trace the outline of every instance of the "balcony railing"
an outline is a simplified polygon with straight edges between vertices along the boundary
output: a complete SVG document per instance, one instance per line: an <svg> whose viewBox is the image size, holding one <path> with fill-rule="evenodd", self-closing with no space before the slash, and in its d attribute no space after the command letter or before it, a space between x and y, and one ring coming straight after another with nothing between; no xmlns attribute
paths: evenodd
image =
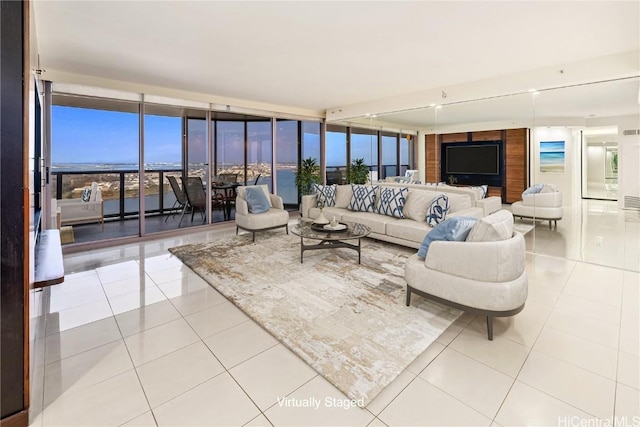
<svg viewBox="0 0 640 427"><path fill-rule="evenodd" d="M99 171L92 170L52 171L53 186L56 199L80 198L85 187L91 186L92 182L97 182L101 189L104 202L104 218L114 217L125 218L139 215L139 209L140 183L138 170L130 169L129 170ZM145 180L143 184L145 199L145 215L162 214L171 209L176 199L168 181L164 177L169 174L180 177L183 172L179 169L154 169L145 171Z"/></svg>

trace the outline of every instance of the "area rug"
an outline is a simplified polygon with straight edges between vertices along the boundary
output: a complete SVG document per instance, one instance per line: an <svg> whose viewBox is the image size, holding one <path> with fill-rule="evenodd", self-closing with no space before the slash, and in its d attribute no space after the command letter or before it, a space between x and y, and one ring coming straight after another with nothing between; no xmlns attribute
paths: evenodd
<svg viewBox="0 0 640 427"><path fill-rule="evenodd" d="M60 228L60 234L61 244L65 244L74 243L74 234L73 227L71 226L65 226Z"/></svg>
<svg viewBox="0 0 640 427"><path fill-rule="evenodd" d="M207 243L186 245L169 249L173 254L294 352L348 397L366 405L391 382L445 330L461 313L457 310L413 296L411 307L405 306L406 284L403 277L405 260L416 250L366 239L362 240L362 265L357 264L357 253L349 249L318 250L305 252L304 264L300 263L300 238L274 231L257 234L255 244L245 235Z"/></svg>

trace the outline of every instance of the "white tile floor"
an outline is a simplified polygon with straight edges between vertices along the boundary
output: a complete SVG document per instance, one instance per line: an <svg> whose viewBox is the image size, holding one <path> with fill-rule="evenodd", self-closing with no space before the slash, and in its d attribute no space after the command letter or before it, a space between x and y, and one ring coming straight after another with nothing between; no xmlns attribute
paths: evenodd
<svg viewBox="0 0 640 427"><path fill-rule="evenodd" d="M40 297L45 310L44 333L36 341L33 395L42 399L32 403L31 426L77 425L190 425L261 426L344 425L352 426L497 425L601 425L596 421L640 426L640 284L637 215L617 211L611 202L584 202L550 233L544 224L536 229L535 253L527 254L529 293L526 309L515 317L496 319L494 342L487 341L484 319L464 314L366 408L329 407L326 400L345 398L339 391L167 252L169 247L233 233L228 227L211 232L65 256L66 283L46 289ZM607 247L622 245L615 258L597 258L602 246L588 245L598 233L604 234ZM319 409L287 406L283 398L307 399L320 398ZM531 237L527 237L529 249L534 247Z"/></svg>

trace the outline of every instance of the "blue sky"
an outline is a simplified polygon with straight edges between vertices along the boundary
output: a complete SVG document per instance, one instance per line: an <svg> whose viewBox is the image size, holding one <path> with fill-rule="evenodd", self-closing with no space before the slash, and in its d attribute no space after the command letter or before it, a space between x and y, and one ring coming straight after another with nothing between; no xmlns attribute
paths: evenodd
<svg viewBox="0 0 640 427"><path fill-rule="evenodd" d="M52 106L52 163L138 163L138 114L60 106ZM181 158L181 118L176 117L145 115L145 157L147 163L179 163ZM297 162L297 123L290 121L278 121L278 163L293 163ZM241 123L219 122L219 135L226 131L224 157L226 163L243 163L243 133ZM327 132L327 166L342 166L346 164L346 141L344 133ZM353 134L351 158L364 158L366 163L372 163L371 148L374 150L373 163L377 149L376 137ZM189 141L192 146L189 153L190 158L204 157L204 123L199 120L190 120L191 131ZM304 156L318 156L320 140L318 133L304 133ZM270 141L270 122L249 123L249 133L258 136L253 139L253 144L260 140L260 134L265 141ZM395 147L383 142L382 161L387 164L395 163ZM260 145L264 153L257 153L258 148L254 145L250 148L250 158L265 159L270 156L271 151L268 143Z"/></svg>

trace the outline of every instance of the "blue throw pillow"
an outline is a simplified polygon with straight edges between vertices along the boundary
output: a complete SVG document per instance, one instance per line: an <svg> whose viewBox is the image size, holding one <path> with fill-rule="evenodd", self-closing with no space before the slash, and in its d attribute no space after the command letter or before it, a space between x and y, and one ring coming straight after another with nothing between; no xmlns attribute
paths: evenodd
<svg viewBox="0 0 640 427"><path fill-rule="evenodd" d="M266 212L270 209L269 201L262 188L258 186L247 186L245 192L245 197L248 207L249 212L253 214L258 214Z"/></svg>
<svg viewBox="0 0 640 427"><path fill-rule="evenodd" d="M449 209L449 203L448 198L446 194L441 194L433 200L430 205L427 212L426 221L432 228L444 221L447 213Z"/></svg>
<svg viewBox="0 0 640 427"><path fill-rule="evenodd" d="M522 194L522 195L524 199L524 195L540 193L544 186L544 184L540 183L541 184L536 184L526 189Z"/></svg>
<svg viewBox="0 0 640 427"><path fill-rule="evenodd" d="M381 187L379 197L379 202L376 211L377 213L398 218L404 218L403 212L403 208L408 192L408 188L401 188Z"/></svg>
<svg viewBox="0 0 640 427"><path fill-rule="evenodd" d="M318 205L322 205L324 207L331 207L335 206L336 194L336 185L329 185L325 186L316 184L313 184L313 192L317 195Z"/></svg>
<svg viewBox="0 0 640 427"><path fill-rule="evenodd" d="M426 235L420 247L417 255L419 259L425 259L430 245L434 241L465 241L469 233L477 221L477 218L460 216L461 217L452 217L440 223Z"/></svg>
<svg viewBox="0 0 640 427"><path fill-rule="evenodd" d="M375 212L375 202L378 186L368 186L351 184L352 194L348 208L349 210L363 212Z"/></svg>

